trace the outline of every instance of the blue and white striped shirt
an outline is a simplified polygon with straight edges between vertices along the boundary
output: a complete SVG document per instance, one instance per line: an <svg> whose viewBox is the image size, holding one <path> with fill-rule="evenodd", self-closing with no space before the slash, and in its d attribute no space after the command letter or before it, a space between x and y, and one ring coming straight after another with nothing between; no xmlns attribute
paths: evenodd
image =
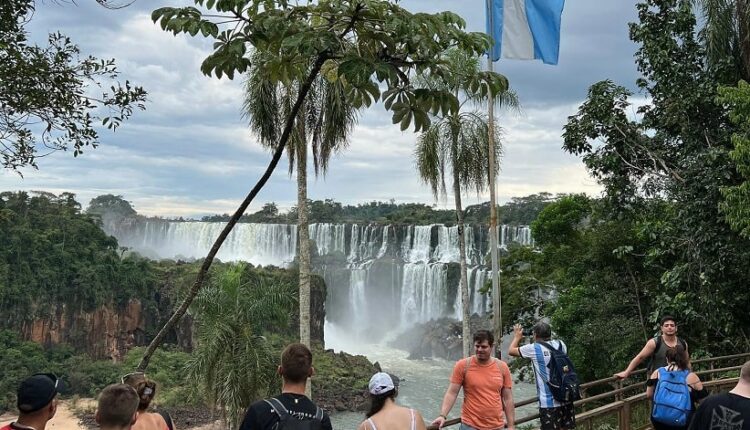
<svg viewBox="0 0 750 430"><path fill-rule="evenodd" d="M550 361L551 357L550 351L545 347L537 342L520 346L519 351L521 357L531 359L536 377L536 383L540 408L550 408L563 406L562 404L554 399L550 390L546 382L549 378L549 370L548 365ZM562 344L562 350L567 353L567 348L563 341L554 339L546 342L558 350Z"/></svg>

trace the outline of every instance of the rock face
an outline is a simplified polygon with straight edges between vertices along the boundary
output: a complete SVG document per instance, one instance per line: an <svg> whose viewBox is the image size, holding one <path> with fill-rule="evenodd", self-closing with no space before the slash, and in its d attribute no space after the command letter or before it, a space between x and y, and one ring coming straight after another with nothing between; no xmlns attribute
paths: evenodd
<svg viewBox="0 0 750 430"><path fill-rule="evenodd" d="M37 307L34 318L9 324L3 328L18 330L24 339L36 342L46 347L62 344L69 344L78 351L84 351L93 358L121 361L131 347L147 345L169 318L178 304L172 300L176 286L175 280L168 276L152 297L132 298L123 305L112 303L89 310L85 310L67 303L61 303L49 306L44 309ZM326 286L322 278L314 275L311 279L311 339L322 344L324 336ZM193 318L188 312L165 338L165 343L176 345L183 351L189 352L193 350L195 332ZM289 327L290 333L298 333L298 323L294 322ZM298 321L298 312L292 314L292 321Z"/></svg>
<svg viewBox="0 0 750 430"><path fill-rule="evenodd" d="M459 360L462 356L462 322L451 318L442 318L417 325L404 333L390 343L391 346L408 351L410 359L435 358L441 358L449 360ZM479 316L474 314L471 319L471 333L481 329L490 330L492 322L489 316Z"/></svg>
<svg viewBox="0 0 750 430"><path fill-rule="evenodd" d="M376 363L371 363L365 356L348 354L344 352L336 353L332 350L319 351L315 350L313 364L319 377L313 377L312 389L316 404L328 411L365 411L368 407L370 402L367 387L370 377L375 373L381 371L380 365Z"/></svg>

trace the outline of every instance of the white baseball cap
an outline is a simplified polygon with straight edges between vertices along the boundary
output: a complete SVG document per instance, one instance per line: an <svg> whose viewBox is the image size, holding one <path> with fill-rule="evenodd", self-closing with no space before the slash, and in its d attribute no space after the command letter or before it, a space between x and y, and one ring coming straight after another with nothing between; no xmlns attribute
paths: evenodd
<svg viewBox="0 0 750 430"><path fill-rule="evenodd" d="M379 395L385 393L394 389L398 386L399 380L398 378L394 376L384 372L379 372L374 374L371 378L369 382L369 392L374 395Z"/></svg>

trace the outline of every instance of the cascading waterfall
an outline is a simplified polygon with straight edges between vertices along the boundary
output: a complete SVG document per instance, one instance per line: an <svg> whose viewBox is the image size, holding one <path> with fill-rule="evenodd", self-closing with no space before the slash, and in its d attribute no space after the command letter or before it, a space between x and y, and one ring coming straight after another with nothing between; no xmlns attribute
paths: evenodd
<svg viewBox="0 0 750 430"><path fill-rule="evenodd" d="M328 288L328 301L335 304L326 307L327 319L362 331L373 329L383 331L449 315L461 318L461 301L458 266L459 254L457 226L433 225L393 225L316 223L309 226L311 239L314 243L318 258L313 259L313 269L324 275ZM150 257L195 259L204 257L215 239L224 227L224 223L151 220L131 220L120 225L105 225L104 230L118 238L120 243ZM294 261L297 250L297 226L288 224L238 224L225 242L218 256L222 261L243 260L258 265L288 266ZM464 233L472 313L485 314L488 310L488 297L479 292L489 277L488 268L484 266L489 250L487 226L466 225ZM503 226L498 229L499 244L504 249L513 241L528 245L534 244L528 226ZM377 319L371 322L373 309L378 311Z"/></svg>

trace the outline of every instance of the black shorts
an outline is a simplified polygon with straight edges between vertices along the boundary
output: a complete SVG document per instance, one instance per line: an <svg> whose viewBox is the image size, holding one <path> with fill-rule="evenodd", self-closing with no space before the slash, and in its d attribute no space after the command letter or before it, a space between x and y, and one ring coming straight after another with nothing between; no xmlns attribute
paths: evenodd
<svg viewBox="0 0 750 430"><path fill-rule="evenodd" d="M540 418L540 430L552 430L571 429L575 428L575 415L573 403L566 403L559 407L549 408L539 408Z"/></svg>

